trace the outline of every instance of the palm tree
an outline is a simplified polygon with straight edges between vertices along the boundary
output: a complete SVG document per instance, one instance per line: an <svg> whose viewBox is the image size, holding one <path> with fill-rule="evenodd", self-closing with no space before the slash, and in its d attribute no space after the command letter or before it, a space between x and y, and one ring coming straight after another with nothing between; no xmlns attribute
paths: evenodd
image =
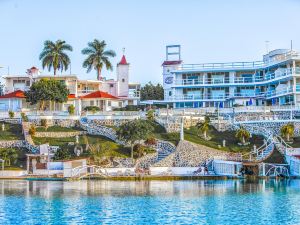
<svg viewBox="0 0 300 225"><path fill-rule="evenodd" d="M52 67L54 71L54 75L56 75L57 70L67 70L70 64L70 60L69 56L64 52L67 51L73 51L72 45L66 44L66 42L62 40L58 40L55 42L49 41L51 40L46 40L44 43L44 48L39 57L40 60L42 60L42 64L43 70L46 66L47 67L49 72L50 71Z"/></svg>
<svg viewBox="0 0 300 225"><path fill-rule="evenodd" d="M281 127L281 135L285 137L288 140L286 141L290 141L290 137L294 135L294 125L292 124L287 124Z"/></svg>
<svg viewBox="0 0 300 225"><path fill-rule="evenodd" d="M246 139L247 141L250 137L250 133L244 128L242 127L238 130L237 130L236 134L236 138L238 138L244 146L245 142L246 144Z"/></svg>
<svg viewBox="0 0 300 225"><path fill-rule="evenodd" d="M90 72L94 68L97 72L97 79L101 81L101 73L103 66L105 66L107 70L113 70L113 67L109 59L111 57L115 57L116 53L112 50L105 50L106 44L104 40L100 41L96 39L94 39L94 41L88 43L88 47L87 47L82 50L82 54L87 56L83 63L83 68L87 68L87 72Z"/></svg>
<svg viewBox="0 0 300 225"><path fill-rule="evenodd" d="M209 127L210 119L208 116L205 116L205 118L203 122L202 121L197 123L196 126L199 132L200 131L203 135L205 140L206 138L207 140L207 132L209 131Z"/></svg>
<svg viewBox="0 0 300 225"><path fill-rule="evenodd" d="M17 153L16 149L10 148L4 148L6 149L1 149L0 153L0 157L4 160L6 165L9 166L11 166L11 163L15 161L18 157L18 153Z"/></svg>

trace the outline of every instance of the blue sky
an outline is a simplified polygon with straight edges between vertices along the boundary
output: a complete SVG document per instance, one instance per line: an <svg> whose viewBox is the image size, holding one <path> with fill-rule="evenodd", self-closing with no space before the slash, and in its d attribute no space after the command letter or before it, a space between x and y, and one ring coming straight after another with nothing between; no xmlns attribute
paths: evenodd
<svg viewBox="0 0 300 225"><path fill-rule="evenodd" d="M96 79L96 71L87 74L81 65L84 58L80 53L87 43L95 38L106 41L109 48L116 51L117 57L112 60L114 65L121 59L123 46L126 48L126 57L131 65L130 72L130 80L144 83L151 81L155 83L162 80L161 64L165 57L165 45L170 44L182 44L182 57L185 63L244 61L260 60L266 49L265 40L270 41L269 48L290 48L290 40L293 40L294 49L300 50L300 1L294 0L225 0L108 0L86 0L82 1L68 0L0 0L0 62L5 68L0 70L0 75L6 74L8 65L12 74L23 74L30 66L42 67L38 57L45 39L54 40L63 39L73 46L74 50L70 55L72 63L72 73L77 74L83 79ZM115 70L111 72L103 71L103 75L109 78L115 78Z"/></svg>

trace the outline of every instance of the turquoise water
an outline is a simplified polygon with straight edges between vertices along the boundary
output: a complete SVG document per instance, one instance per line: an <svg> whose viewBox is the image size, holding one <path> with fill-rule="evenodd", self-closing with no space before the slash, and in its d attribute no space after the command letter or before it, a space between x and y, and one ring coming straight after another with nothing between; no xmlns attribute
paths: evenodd
<svg viewBox="0 0 300 225"><path fill-rule="evenodd" d="M254 182L227 180L229 181L143 181L139 182L123 181L86 181L70 182L48 181L2 181L0 183L0 224L257 224L300 224L300 180L278 181L273 180Z"/></svg>

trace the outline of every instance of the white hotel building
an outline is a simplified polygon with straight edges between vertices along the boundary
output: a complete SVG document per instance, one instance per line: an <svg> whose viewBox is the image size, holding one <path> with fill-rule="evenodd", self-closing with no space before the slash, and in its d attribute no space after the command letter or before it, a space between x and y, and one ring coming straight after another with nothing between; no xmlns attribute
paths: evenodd
<svg viewBox="0 0 300 225"><path fill-rule="evenodd" d="M172 104L174 108L191 108L214 107L229 107L242 105L246 106L250 105L254 106L293 105L300 106L300 56L297 52L287 49L276 49L263 56L263 61L243 62L217 63L191 64L184 64L181 59L180 54L180 45L172 45L166 47L166 59L163 63L163 74L164 102ZM169 57L173 57L172 61Z"/></svg>

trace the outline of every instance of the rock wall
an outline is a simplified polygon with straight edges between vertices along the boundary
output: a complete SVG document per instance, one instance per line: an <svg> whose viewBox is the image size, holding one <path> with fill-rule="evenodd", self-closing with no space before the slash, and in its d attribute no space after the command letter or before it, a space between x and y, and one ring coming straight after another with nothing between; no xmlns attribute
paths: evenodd
<svg viewBox="0 0 300 225"><path fill-rule="evenodd" d="M88 132L84 131L75 131L73 132L37 132L35 133L35 137L39 137L56 138L73 137L74 137L78 135L84 135Z"/></svg>
<svg viewBox="0 0 300 225"><path fill-rule="evenodd" d="M195 167L199 166L206 161L211 159L215 157L222 158L234 158L235 154L226 152L207 147L208 146L199 145L186 141L180 141L176 149L176 151L157 163L153 165L159 167ZM238 157L237 154L236 157Z"/></svg>

